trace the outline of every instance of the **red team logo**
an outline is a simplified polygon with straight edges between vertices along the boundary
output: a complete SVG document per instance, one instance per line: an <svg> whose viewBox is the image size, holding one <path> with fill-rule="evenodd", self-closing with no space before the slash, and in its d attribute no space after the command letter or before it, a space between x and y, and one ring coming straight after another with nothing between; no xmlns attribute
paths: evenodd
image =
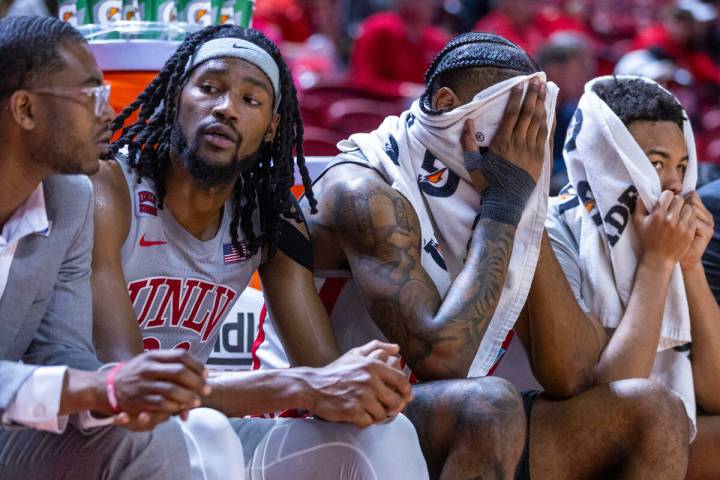
<svg viewBox="0 0 720 480"><path fill-rule="evenodd" d="M147 214L148 215L157 216L158 211L157 204L157 198L155 194L149 191L138 191L138 209L139 213Z"/></svg>
<svg viewBox="0 0 720 480"><path fill-rule="evenodd" d="M127 287L135 310L138 314L138 323L144 331L146 349L173 348L190 348L190 342L182 342L177 345L161 345L159 340L146 330L162 327L172 327L185 330L187 334L191 332L199 336L199 342L207 342L228 312L237 297L237 292L228 286L207 282L199 279L185 278L153 277L130 282Z"/></svg>
<svg viewBox="0 0 720 480"><path fill-rule="evenodd" d="M146 239L144 233L143 235L139 241L139 246L142 247L149 247L163 245L167 244L167 242L165 241L149 240Z"/></svg>

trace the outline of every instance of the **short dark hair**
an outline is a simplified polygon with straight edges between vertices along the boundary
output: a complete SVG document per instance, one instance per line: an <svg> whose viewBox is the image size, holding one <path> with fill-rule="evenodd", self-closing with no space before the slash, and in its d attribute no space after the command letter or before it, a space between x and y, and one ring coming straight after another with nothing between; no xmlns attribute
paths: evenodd
<svg viewBox="0 0 720 480"><path fill-rule="evenodd" d="M683 109L680 103L669 93L656 84L652 82L637 78L630 79L614 77L605 81L598 82L593 85L593 90L612 110L623 122L627 126L636 121L670 121L676 124L682 131L684 119Z"/></svg>
<svg viewBox="0 0 720 480"><path fill-rule="evenodd" d="M201 45L210 40L220 38L240 38L253 43L266 51L279 67L281 100L277 112L281 118L273 141L263 144L258 151L259 157L257 164L242 173L236 181L232 197L233 213L230 229L232 243L240 251L244 251L239 239L239 230L245 234L251 254L255 254L263 244L268 246L268 259L276 252L282 225L282 216L300 221L302 213L297 208L290 189L294 183L294 166L298 167L312 213L316 212L317 203L313 195L311 179L305 164L303 149L303 128L296 91L291 74L275 44L259 31L234 25L208 26L187 37L145 90L113 120L112 130L116 132L121 129L122 134L112 145L111 152L116 155L122 147L128 147L128 165L134 169L138 179L147 178L154 183L162 207L167 189L166 182L170 164L171 136L177 113L178 99L187 79L185 72L186 64ZM260 214L260 236L256 235L253 217L257 208ZM139 111L138 119L128 125L124 124L135 111Z"/></svg>
<svg viewBox="0 0 720 480"><path fill-rule="evenodd" d="M538 66L526 52L516 45L499 35L483 32L469 32L453 38L435 58L425 74L425 90L420 103L426 113L437 113L430 110L430 97L442 87L447 87L457 92L465 85L482 83L490 85L514 76L531 74L539 70Z"/></svg>
<svg viewBox="0 0 720 480"><path fill-rule="evenodd" d="M0 79L0 100L7 98L15 91L24 87L42 77L59 71L65 64L58 51L58 47L66 42L86 43L85 39L76 29L66 22L54 17L40 16L10 16L0 20Z"/></svg>

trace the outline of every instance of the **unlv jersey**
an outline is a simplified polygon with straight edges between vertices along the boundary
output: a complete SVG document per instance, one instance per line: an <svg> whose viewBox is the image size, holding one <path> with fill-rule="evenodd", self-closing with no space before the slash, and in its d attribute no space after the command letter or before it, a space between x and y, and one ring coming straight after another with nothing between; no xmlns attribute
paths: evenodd
<svg viewBox="0 0 720 480"><path fill-rule="evenodd" d="M135 173L128 165L125 157L117 158L127 182L131 199L132 216L130 231L122 247L121 258L128 290L142 334L145 350L181 348L188 350L204 363L213 349L220 327L235 302L247 286L260 261L260 252L251 257L241 231L239 237L243 247L240 251L232 246L229 228L232 218L231 201L226 202L217 234L212 240L202 241L192 236L178 223L167 208L160 209L152 181L144 178L138 183Z"/></svg>

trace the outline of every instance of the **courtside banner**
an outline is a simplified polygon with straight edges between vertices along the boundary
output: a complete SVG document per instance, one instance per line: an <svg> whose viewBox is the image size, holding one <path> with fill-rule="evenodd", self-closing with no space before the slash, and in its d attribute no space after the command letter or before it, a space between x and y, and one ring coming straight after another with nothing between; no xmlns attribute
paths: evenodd
<svg viewBox="0 0 720 480"><path fill-rule="evenodd" d="M213 370L249 370L252 364L251 351L253 342L257 333L257 327L261 309L264 303L262 292L249 286L243 293L233 307L220 328L220 334L207 362L207 367Z"/></svg>

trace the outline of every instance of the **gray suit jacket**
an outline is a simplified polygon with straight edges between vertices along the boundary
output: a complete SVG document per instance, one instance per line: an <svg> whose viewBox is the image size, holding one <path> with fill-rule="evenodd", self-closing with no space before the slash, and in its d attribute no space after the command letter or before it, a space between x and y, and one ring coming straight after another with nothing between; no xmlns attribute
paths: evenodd
<svg viewBox="0 0 720 480"><path fill-rule="evenodd" d="M92 342L92 305L90 281L93 223L93 194L89 179L84 176L58 176L50 176L43 182L47 213L51 224L48 236L36 234L27 236L20 240L12 262L5 291L0 300L0 416L7 407L24 381L40 365L66 365L73 368L95 370L102 364L96 358Z"/></svg>

